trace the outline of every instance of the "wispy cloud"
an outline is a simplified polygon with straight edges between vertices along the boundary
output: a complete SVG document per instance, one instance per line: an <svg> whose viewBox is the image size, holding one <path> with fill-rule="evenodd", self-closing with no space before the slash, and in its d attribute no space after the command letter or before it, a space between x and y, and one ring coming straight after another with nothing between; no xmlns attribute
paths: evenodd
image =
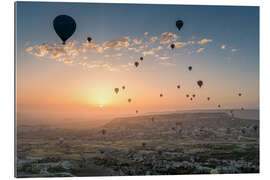
<svg viewBox="0 0 270 180"><path fill-rule="evenodd" d="M108 41L103 44L105 50L111 48L116 49L114 50L119 50L124 47L128 47L130 44L129 42L130 38L128 37L122 37L121 39L117 40Z"/></svg>
<svg viewBox="0 0 270 180"><path fill-rule="evenodd" d="M141 44L142 44L142 40L137 39L133 39L133 42L138 45Z"/></svg>
<svg viewBox="0 0 270 180"><path fill-rule="evenodd" d="M238 52L240 50L238 49L233 49L230 51L234 52Z"/></svg>
<svg viewBox="0 0 270 180"><path fill-rule="evenodd" d="M145 51L143 51L143 54L144 56L149 55L154 55L155 51L155 49L153 47L152 49Z"/></svg>
<svg viewBox="0 0 270 180"><path fill-rule="evenodd" d="M147 38L149 33L147 32L145 32L144 35L145 38Z"/></svg>
<svg viewBox="0 0 270 180"><path fill-rule="evenodd" d="M176 66L176 64L166 61L163 61L158 64L165 66L170 67Z"/></svg>
<svg viewBox="0 0 270 180"><path fill-rule="evenodd" d="M204 48L200 48L195 52L200 53L206 49Z"/></svg>
<svg viewBox="0 0 270 180"><path fill-rule="evenodd" d="M226 49L226 45L224 43L221 47L221 49L224 49L222 50Z"/></svg>
<svg viewBox="0 0 270 180"><path fill-rule="evenodd" d="M179 38L178 37L177 35L170 32L164 32L161 34L161 38L160 43L163 44L167 44L173 41L175 41Z"/></svg>
<svg viewBox="0 0 270 180"><path fill-rule="evenodd" d="M153 42L154 42L159 38L157 36L153 36L149 39Z"/></svg>
<svg viewBox="0 0 270 180"><path fill-rule="evenodd" d="M187 45L191 44L195 44L195 42L193 41L189 41L183 42L185 41L181 42L174 42L175 48L180 48ZM169 49L171 49L171 46L169 45L166 47Z"/></svg>
<svg viewBox="0 0 270 180"><path fill-rule="evenodd" d="M163 57L159 57L161 61L162 60L169 60L169 57L165 56L161 56Z"/></svg>
<svg viewBox="0 0 270 180"><path fill-rule="evenodd" d="M199 41L198 40L198 44L205 44L209 42L212 42L214 40L205 38L203 39Z"/></svg>

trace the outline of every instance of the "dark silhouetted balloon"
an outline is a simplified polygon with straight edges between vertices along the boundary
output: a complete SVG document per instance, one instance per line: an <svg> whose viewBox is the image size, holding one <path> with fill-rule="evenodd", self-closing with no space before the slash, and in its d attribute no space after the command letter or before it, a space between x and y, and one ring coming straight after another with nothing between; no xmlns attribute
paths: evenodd
<svg viewBox="0 0 270 180"><path fill-rule="evenodd" d="M196 95L194 94L192 96L194 99Z"/></svg>
<svg viewBox="0 0 270 180"><path fill-rule="evenodd" d="M138 110L136 110L136 115L138 112Z"/></svg>
<svg viewBox="0 0 270 180"><path fill-rule="evenodd" d="M198 87L199 85L200 89L203 84L203 81L199 80L198 82L197 80Z"/></svg>
<svg viewBox="0 0 270 180"><path fill-rule="evenodd" d="M186 96L188 99L189 95L189 94L187 94Z"/></svg>
<svg viewBox="0 0 270 180"><path fill-rule="evenodd" d="M63 42L64 45L66 41L66 40L70 38L72 36L76 29L76 24L75 20L71 17L66 15L58 15L53 21L53 23L54 29L57 34L61 39Z"/></svg>
<svg viewBox="0 0 270 180"><path fill-rule="evenodd" d="M142 141L142 146L145 147L146 146L146 142L144 141Z"/></svg>
<svg viewBox="0 0 270 180"><path fill-rule="evenodd" d="M255 131L259 128L258 127L257 125L253 125L252 127Z"/></svg>
<svg viewBox="0 0 270 180"><path fill-rule="evenodd" d="M171 44L170 46L172 50L173 49L175 48L175 44Z"/></svg>
<svg viewBox="0 0 270 180"><path fill-rule="evenodd" d="M125 90L125 86L122 86L122 89Z"/></svg>
<svg viewBox="0 0 270 180"><path fill-rule="evenodd" d="M102 155L105 151L105 148L102 146L100 148L99 146L99 151Z"/></svg>
<svg viewBox="0 0 270 180"><path fill-rule="evenodd" d="M192 66L189 66L188 69L190 72L192 70Z"/></svg>
<svg viewBox="0 0 270 180"><path fill-rule="evenodd" d="M176 26L179 31L180 31L184 23L182 20L177 20L176 22Z"/></svg>
<svg viewBox="0 0 270 180"><path fill-rule="evenodd" d="M152 122L154 122L154 117L151 118Z"/></svg>
<svg viewBox="0 0 270 180"><path fill-rule="evenodd" d="M241 108L242 112L244 109L242 106Z"/></svg>
<svg viewBox="0 0 270 180"><path fill-rule="evenodd" d="M208 102L210 99L210 97L207 97Z"/></svg>
<svg viewBox="0 0 270 180"><path fill-rule="evenodd" d="M134 64L137 68L139 64L140 63L136 61Z"/></svg>
<svg viewBox="0 0 270 180"><path fill-rule="evenodd" d="M242 96L242 93L238 93L238 96Z"/></svg>
<svg viewBox="0 0 270 180"><path fill-rule="evenodd" d="M194 98L190 98L191 102L193 99Z"/></svg>
<svg viewBox="0 0 270 180"><path fill-rule="evenodd" d="M106 134L106 130L104 129L103 128L101 132L103 136L104 135Z"/></svg>
<svg viewBox="0 0 270 180"><path fill-rule="evenodd" d="M246 128L241 128L241 133L245 134L246 132Z"/></svg>
<svg viewBox="0 0 270 180"><path fill-rule="evenodd" d="M115 88L114 90L117 95L119 91L119 88Z"/></svg>
<svg viewBox="0 0 270 180"><path fill-rule="evenodd" d="M131 102L131 98L129 98L128 100L129 104Z"/></svg>
<svg viewBox="0 0 270 180"><path fill-rule="evenodd" d="M140 57L140 60L143 61L143 57Z"/></svg>
<svg viewBox="0 0 270 180"><path fill-rule="evenodd" d="M92 39L91 37L88 37L87 40L89 43L93 40Z"/></svg>
<svg viewBox="0 0 270 180"><path fill-rule="evenodd" d="M163 94L160 94L160 97L163 97Z"/></svg>
<svg viewBox="0 0 270 180"><path fill-rule="evenodd" d="M218 105L218 108L222 107L220 106L222 105Z"/></svg>
<svg viewBox="0 0 270 180"><path fill-rule="evenodd" d="M177 88L180 89L180 85L177 85Z"/></svg>

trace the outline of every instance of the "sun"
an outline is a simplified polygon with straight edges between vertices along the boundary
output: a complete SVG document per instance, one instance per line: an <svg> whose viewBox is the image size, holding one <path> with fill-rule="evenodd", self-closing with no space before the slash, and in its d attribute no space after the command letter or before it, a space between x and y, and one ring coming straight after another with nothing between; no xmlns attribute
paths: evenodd
<svg viewBox="0 0 270 180"><path fill-rule="evenodd" d="M99 104L99 108L103 108L105 106L103 104Z"/></svg>

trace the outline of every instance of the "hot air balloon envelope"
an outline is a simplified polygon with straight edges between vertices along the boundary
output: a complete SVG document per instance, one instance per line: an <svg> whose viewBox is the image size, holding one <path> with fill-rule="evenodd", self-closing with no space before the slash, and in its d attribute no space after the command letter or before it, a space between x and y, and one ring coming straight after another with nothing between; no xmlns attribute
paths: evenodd
<svg viewBox="0 0 270 180"><path fill-rule="evenodd" d="M58 15L53 21L53 23L54 29L57 34L61 39L63 42L64 45L66 41L66 40L70 38L72 36L76 29L76 24L75 20L71 17L66 15Z"/></svg>
<svg viewBox="0 0 270 180"><path fill-rule="evenodd" d="M180 31L184 23L182 20L177 20L176 22L176 26L179 31Z"/></svg>

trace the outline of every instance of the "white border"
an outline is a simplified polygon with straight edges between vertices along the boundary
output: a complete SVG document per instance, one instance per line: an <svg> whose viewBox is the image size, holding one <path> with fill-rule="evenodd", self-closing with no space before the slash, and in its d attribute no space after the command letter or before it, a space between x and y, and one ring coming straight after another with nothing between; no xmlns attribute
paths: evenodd
<svg viewBox="0 0 270 180"><path fill-rule="evenodd" d="M268 175L270 171L270 166L268 162L270 150L269 148L270 140L268 139L270 130L270 117L268 111L270 96L270 81L269 79L270 57L268 53L270 48L269 43L270 41L269 36L270 30L269 26L270 18L270 0L165 0L97 0L93 1L89 0L82 0L78 1L74 0L56 1L47 0L51 2L111 2L122 3L165 4L177 4L200 5L225 5L248 6L260 6L260 20L261 24L260 29L260 95L260 117L261 125L260 123L261 136L260 140L261 144L260 163L260 174L225 175L195 175L173 176L157 176L123 177L93 177L90 179L101 179L105 178L116 179L135 179L139 178L146 179L162 179L166 178L173 179L177 179L181 178L188 179L224 179L250 179L254 180L254 178L265 179L269 179ZM0 160L0 175L1 179L14 179L14 116L14 54L14 1L6 0L2 0L0 7L1 19L0 23L1 35L0 43L1 49L0 68L0 119L1 123L0 136L1 147ZM68 178L71 179L89 179L89 177L84 178ZM41 178L45 180L50 178ZM53 178L57 180L61 178Z"/></svg>

